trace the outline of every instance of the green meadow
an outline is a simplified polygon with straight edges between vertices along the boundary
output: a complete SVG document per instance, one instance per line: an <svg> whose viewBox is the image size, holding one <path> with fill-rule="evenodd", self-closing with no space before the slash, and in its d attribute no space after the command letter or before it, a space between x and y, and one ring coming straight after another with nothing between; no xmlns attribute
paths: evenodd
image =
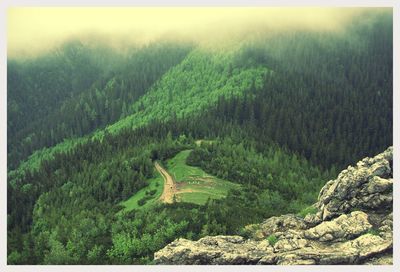
<svg viewBox="0 0 400 272"><path fill-rule="evenodd" d="M238 188L240 185L224 180L208 174L201 169L197 167L190 166L186 164L186 160L191 151L192 150L184 150L179 153L173 158L167 162L168 171L177 183L178 192L177 193L177 199L178 201L194 203L201 205L205 204L209 198L214 199L219 199L225 197L230 189Z"/></svg>
<svg viewBox="0 0 400 272"><path fill-rule="evenodd" d="M220 199L226 196L230 189L238 188L240 185L224 180L208 174L201 169L197 167L190 166L186 164L186 159L192 150L184 150L171 159L166 162L167 170L177 184L176 200L180 202L187 202L202 205L206 203L208 199ZM156 203L159 198L162 194L164 186L164 181L161 175L156 170L156 176L148 181L149 185L139 191L127 200L120 203L126 208L122 211L130 211L134 209L141 209L146 208ZM140 200L146 198L148 199L144 204L140 206ZM151 196L148 193L155 190L157 191Z"/></svg>
<svg viewBox="0 0 400 272"><path fill-rule="evenodd" d="M156 170L156 177L153 178L148 181L149 185L144 188L143 188L127 200L121 203L121 204L126 208L121 211L130 211L134 209L145 208L150 206L156 202L162 194L164 186L164 182L162 176ZM154 190L156 190L156 191L143 205L139 205L139 201L144 198L146 197L146 191L147 193Z"/></svg>

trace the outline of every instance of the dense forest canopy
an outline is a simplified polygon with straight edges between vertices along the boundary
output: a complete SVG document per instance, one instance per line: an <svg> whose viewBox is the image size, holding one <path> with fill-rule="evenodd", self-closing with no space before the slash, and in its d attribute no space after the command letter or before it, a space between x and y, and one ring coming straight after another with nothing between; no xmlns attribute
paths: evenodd
<svg viewBox="0 0 400 272"><path fill-rule="evenodd" d="M8 227L8 264L152 264L153 253L180 236L194 240L207 235L226 234L243 234L243 227L268 217L289 212L303 214L316 199L322 186L342 169L366 156L371 156L386 149L393 142L392 129L393 124L392 17L388 12L369 12L354 16L341 31L328 31L321 29L291 29L260 32L241 41L212 49L192 41L160 40L121 51L106 45L94 47L77 40L71 41L49 52L30 59L8 59L8 137L7 225ZM153 163L158 162L166 167L180 151L190 152L185 163L189 166L199 168L210 176L237 184L224 198L208 200L204 205L181 201L166 204L159 201L127 211L122 203L142 190L147 190L145 201L154 197L149 182L158 175Z"/></svg>

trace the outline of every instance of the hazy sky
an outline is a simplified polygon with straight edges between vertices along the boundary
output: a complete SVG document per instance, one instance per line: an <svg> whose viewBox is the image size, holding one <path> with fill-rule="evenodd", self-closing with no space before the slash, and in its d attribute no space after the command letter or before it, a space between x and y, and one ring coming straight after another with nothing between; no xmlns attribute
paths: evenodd
<svg viewBox="0 0 400 272"><path fill-rule="evenodd" d="M354 15L366 9L354 8L230 8L225 7L217 8L177 8L173 7L161 8L95 8L9 8L7 23L8 46L8 56L13 57L34 55L50 49L70 38L88 39L92 37L106 37L107 41L114 45L127 44L134 42L139 43L148 42L161 37L177 36L191 39L200 42L218 42L243 35L253 31L267 27L272 28L300 28L330 30L338 30Z"/></svg>

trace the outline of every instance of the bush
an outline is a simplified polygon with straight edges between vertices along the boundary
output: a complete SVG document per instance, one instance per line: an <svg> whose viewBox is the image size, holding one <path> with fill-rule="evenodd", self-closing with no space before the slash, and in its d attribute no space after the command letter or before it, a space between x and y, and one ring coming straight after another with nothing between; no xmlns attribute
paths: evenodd
<svg viewBox="0 0 400 272"><path fill-rule="evenodd" d="M153 196L156 192L157 191L155 188L154 190L148 191L146 191L146 195L151 196Z"/></svg>
<svg viewBox="0 0 400 272"><path fill-rule="evenodd" d="M20 253L16 251L12 251L7 257L7 264L9 265L13 265L20 264L22 259L22 257Z"/></svg>
<svg viewBox="0 0 400 272"><path fill-rule="evenodd" d="M254 224L252 225L248 225L239 229L238 234L239 235L246 239L251 239L255 231L256 225Z"/></svg>
<svg viewBox="0 0 400 272"><path fill-rule="evenodd" d="M143 198L139 200L138 199L138 204L139 206L143 206L147 201L148 199L145 197Z"/></svg>
<svg viewBox="0 0 400 272"><path fill-rule="evenodd" d="M369 229L366 233L366 234L370 234L375 236L379 236L379 235L381 231L377 229L373 228Z"/></svg>
<svg viewBox="0 0 400 272"><path fill-rule="evenodd" d="M278 239L275 235L271 234L273 235L269 235L267 238L268 241L271 246L274 246L278 240Z"/></svg>
<svg viewBox="0 0 400 272"><path fill-rule="evenodd" d="M316 214L318 210L316 207L312 206L309 206L300 211L297 215L303 218L305 218L306 215L311 214Z"/></svg>

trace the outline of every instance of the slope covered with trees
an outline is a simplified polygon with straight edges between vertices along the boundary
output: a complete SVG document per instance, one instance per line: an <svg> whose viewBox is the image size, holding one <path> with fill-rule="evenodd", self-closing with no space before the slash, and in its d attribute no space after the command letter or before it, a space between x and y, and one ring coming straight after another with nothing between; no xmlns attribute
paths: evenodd
<svg viewBox="0 0 400 272"><path fill-rule="evenodd" d="M62 263L66 264L89 263L142 263L152 260L152 253L179 236L194 238L209 234L238 232L243 225L267 216L275 215L285 211L296 211L309 204L307 197L298 200L297 204L286 200L286 196L272 188L267 189L259 176L254 184L246 184L240 179L234 180L245 185L243 190L236 190L228 194L227 198L216 201L211 201L202 206L180 203L169 205L156 205L143 211L137 210L128 213L118 212L123 208L117 204L147 185L147 180L154 176L152 161L169 159L181 150L195 147L193 138L180 134L184 129L186 122L173 121L166 123L155 122L145 128L132 131L127 130L117 136L108 134L101 140L94 139L84 144L78 145L73 152L57 155L55 159L43 164L39 170L25 175L22 179L10 184L8 201L9 215L8 222L9 230L9 263ZM289 177L292 184L300 177L312 184L313 191L305 193L315 196L322 181L327 178L328 174L276 146L270 146L268 155L271 159L266 159L267 153L262 155L254 151L243 138L236 149L252 161L262 160L267 164L261 171L268 169L281 175L269 178L277 183ZM282 171L285 166L290 166L291 171ZM176 125L176 129L170 130L172 124ZM242 156L234 161L240 163ZM230 215L240 215L239 219ZM233 143L228 139L223 142ZM291 196L291 201L298 197Z"/></svg>
<svg viewBox="0 0 400 272"><path fill-rule="evenodd" d="M8 129L9 167L14 167L19 160L25 158L20 154L29 155L30 150L25 150L19 146L29 145L32 133L37 132L34 130L43 119L50 115L64 103L69 98L77 96L88 88L97 80L107 73L112 65L112 59L116 59L118 55L110 51L103 48L90 49L86 47L81 43L77 41L71 41L50 53L38 57L34 59L18 60L8 60L7 69L8 94L7 107L8 114L7 125Z"/></svg>
<svg viewBox="0 0 400 272"><path fill-rule="evenodd" d="M93 49L78 43L68 44L62 47L52 55L31 60L26 64L13 61L9 63L9 83L8 87L11 97L8 101L9 107L9 144L9 168L17 166L19 160L24 159L36 150L46 147L51 147L67 138L79 137L110 124L130 114L129 106L140 97L165 73L184 58L191 48L190 44L178 44L166 42L160 42L136 49L124 54L115 52L110 48ZM38 98L37 93L44 94Z"/></svg>
<svg viewBox="0 0 400 272"><path fill-rule="evenodd" d="M262 92L254 98L248 97L239 100L221 101L218 111L225 111L223 116L237 118L242 123L251 123L264 129L263 136L302 154L313 162L328 167L335 165L341 169L367 155L371 156L380 152L392 142L393 88L392 53L393 49L392 34L392 22L390 16L370 16L368 23L350 24L347 31L336 33L318 33L296 32L283 35L279 34L264 43L251 45L243 50L243 59L249 63L249 59L275 70L274 77L267 78Z"/></svg>

